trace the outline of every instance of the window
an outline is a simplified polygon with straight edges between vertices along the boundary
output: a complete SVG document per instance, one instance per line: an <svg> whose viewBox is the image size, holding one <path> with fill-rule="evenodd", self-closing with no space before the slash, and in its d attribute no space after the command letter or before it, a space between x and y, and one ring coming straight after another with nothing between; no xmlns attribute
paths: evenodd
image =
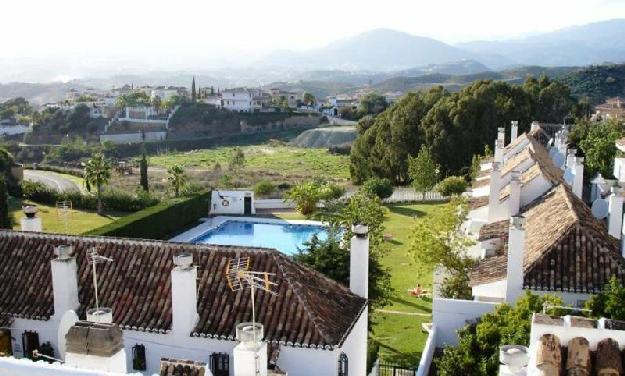
<svg viewBox="0 0 625 376"><path fill-rule="evenodd" d="M35 358L33 352L39 350L39 337L37 332L31 331L25 331L22 335L22 344L24 357L28 358L32 360Z"/></svg>
<svg viewBox="0 0 625 376"><path fill-rule="evenodd" d="M133 364L133 369L136 370L145 371L147 368L145 352L145 346L141 344L137 344L132 348Z"/></svg>
<svg viewBox="0 0 625 376"><path fill-rule="evenodd" d="M213 353L210 357L210 368L213 376L229 376L229 354L225 353Z"/></svg>
<svg viewBox="0 0 625 376"><path fill-rule="evenodd" d="M338 376L348 376L348 358L346 354L345 353L341 353L339 357L338 368Z"/></svg>

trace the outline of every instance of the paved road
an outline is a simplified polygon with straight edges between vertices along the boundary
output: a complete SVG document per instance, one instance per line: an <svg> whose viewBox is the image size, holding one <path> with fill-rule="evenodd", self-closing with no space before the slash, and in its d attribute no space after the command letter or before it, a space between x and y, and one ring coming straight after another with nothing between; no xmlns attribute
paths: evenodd
<svg viewBox="0 0 625 376"><path fill-rule="evenodd" d="M62 192L71 191L80 191L79 187L72 181L66 178L59 174L53 172L47 171L24 170L24 179L28 181L37 182L41 183L49 187L57 190Z"/></svg>

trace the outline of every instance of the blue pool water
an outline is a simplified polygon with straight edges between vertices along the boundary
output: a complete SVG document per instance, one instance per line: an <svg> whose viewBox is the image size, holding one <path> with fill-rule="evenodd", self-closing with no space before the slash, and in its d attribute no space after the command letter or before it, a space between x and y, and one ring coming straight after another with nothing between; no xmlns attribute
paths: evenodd
<svg viewBox="0 0 625 376"><path fill-rule="evenodd" d="M299 248L304 248L304 243L309 241L315 233L319 239L324 240L328 238L328 233L325 227L314 225L286 224L259 223L243 221L233 221L229 220L214 228L195 239L191 242L201 244L232 245L273 248L290 255L296 253Z"/></svg>

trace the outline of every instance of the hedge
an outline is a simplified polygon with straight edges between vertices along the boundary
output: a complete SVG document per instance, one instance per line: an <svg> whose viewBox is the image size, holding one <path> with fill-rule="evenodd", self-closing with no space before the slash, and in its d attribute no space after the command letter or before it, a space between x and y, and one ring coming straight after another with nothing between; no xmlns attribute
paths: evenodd
<svg viewBox="0 0 625 376"><path fill-rule="evenodd" d="M177 233L196 222L201 218L207 216L210 202L210 190L189 198L181 198L169 200L117 220L99 228L86 232L85 235L90 235L124 237L163 240L169 239L173 234Z"/></svg>
<svg viewBox="0 0 625 376"><path fill-rule="evenodd" d="M22 198L31 200L37 203L55 206L58 201L70 200L74 209L97 210L97 199L95 195L83 194L78 191L61 192L37 182L24 181L20 182ZM159 202L158 198L142 192L134 194L119 190L105 190L101 196L104 207L108 210L126 212L135 212L157 204Z"/></svg>

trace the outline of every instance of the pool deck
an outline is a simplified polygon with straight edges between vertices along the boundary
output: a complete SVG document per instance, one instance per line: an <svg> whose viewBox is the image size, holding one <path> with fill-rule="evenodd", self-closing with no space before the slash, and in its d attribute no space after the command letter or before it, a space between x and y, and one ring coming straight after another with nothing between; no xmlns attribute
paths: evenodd
<svg viewBox="0 0 625 376"><path fill-rule="evenodd" d="M327 224L323 222L308 220L289 220L270 218L257 217L223 216L209 217L201 224L170 239L169 241L176 242L189 242L203 235L207 232L219 226L227 221L249 222L269 224L294 224L307 225L326 226Z"/></svg>

